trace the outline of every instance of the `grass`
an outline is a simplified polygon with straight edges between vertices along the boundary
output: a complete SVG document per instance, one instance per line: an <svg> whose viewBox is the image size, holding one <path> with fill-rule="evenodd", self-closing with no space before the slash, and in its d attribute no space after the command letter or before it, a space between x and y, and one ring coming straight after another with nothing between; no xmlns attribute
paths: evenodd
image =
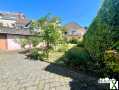
<svg viewBox="0 0 119 90"><path fill-rule="evenodd" d="M56 51L52 51L49 53L49 59L47 61L51 63L56 63L56 64L60 64L63 63L63 60L62 60L65 54L65 51L58 51L57 49ZM59 49L62 48L63 50L66 49L66 51L70 50L72 47L76 46L76 44L68 44L63 47L63 46L59 47ZM64 48L65 47L65 48Z"/></svg>
<svg viewBox="0 0 119 90"><path fill-rule="evenodd" d="M49 56L48 62L54 63L58 62L56 61L60 59L58 58L60 58L66 53L64 52L51 52L50 51Z"/></svg>

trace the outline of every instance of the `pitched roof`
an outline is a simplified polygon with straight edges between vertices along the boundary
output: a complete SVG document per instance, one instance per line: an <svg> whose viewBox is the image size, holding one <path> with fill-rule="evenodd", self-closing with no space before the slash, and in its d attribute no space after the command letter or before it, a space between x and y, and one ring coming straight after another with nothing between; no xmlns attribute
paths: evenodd
<svg viewBox="0 0 119 90"><path fill-rule="evenodd" d="M82 36L86 33L86 29L82 27L76 23L75 22L71 22L67 24L64 26L66 32L70 31L71 30L75 30L79 32L81 33L77 35L82 35ZM74 35L73 33L72 35ZM77 33L77 32L76 31L76 33ZM68 35L69 35L69 34L68 33Z"/></svg>
<svg viewBox="0 0 119 90"><path fill-rule="evenodd" d="M69 23L64 26L66 30L73 29L78 29L83 28L81 26L74 22L71 22Z"/></svg>

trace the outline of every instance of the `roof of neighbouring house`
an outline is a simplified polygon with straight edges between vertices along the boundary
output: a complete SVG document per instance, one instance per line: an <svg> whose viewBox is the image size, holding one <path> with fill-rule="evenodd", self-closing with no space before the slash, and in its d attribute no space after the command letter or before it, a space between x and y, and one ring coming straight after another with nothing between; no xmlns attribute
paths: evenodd
<svg viewBox="0 0 119 90"><path fill-rule="evenodd" d="M74 29L78 29L83 28L81 26L74 22L71 22L69 23L64 26L66 30Z"/></svg>
<svg viewBox="0 0 119 90"><path fill-rule="evenodd" d="M0 28L0 33L3 34L8 34L21 35L34 35L36 33L33 33L29 30L25 29L27 30L23 29L25 30L20 30L13 28L1 27Z"/></svg>
<svg viewBox="0 0 119 90"><path fill-rule="evenodd" d="M80 34L81 32L83 36L86 32L86 29L82 27L78 24L75 22L71 22L69 23L64 26L66 32L67 31L72 30L76 30L80 32Z"/></svg>

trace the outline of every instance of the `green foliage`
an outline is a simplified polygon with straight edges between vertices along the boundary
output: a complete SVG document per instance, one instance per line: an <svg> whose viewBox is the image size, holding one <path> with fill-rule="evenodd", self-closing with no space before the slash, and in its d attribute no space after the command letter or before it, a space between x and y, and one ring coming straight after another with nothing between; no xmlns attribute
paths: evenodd
<svg viewBox="0 0 119 90"><path fill-rule="evenodd" d="M95 20L90 27L89 30L85 36L85 40L84 43L86 48L90 53L93 59L98 60L104 60L104 57L105 51L111 48L112 48L112 42L113 44L112 39L112 34L110 30L111 28L107 25L103 23L98 23L100 22L96 21L98 19L95 19Z"/></svg>
<svg viewBox="0 0 119 90"><path fill-rule="evenodd" d="M84 43L82 42L78 42L77 47L84 47Z"/></svg>
<svg viewBox="0 0 119 90"><path fill-rule="evenodd" d="M115 51L109 51L105 53L105 60L106 58L105 62L107 67L113 70L113 72L119 72L119 57L118 60L113 52Z"/></svg>
<svg viewBox="0 0 119 90"><path fill-rule="evenodd" d="M68 45L66 44L60 44L62 45L58 46L57 52L63 52L67 51L68 47Z"/></svg>
<svg viewBox="0 0 119 90"><path fill-rule="evenodd" d="M44 51L47 55L48 58L50 49L57 45L57 44L62 43L63 39L62 32L62 28L60 24L60 19L58 17L54 17L46 16L44 17L42 17L42 18L38 20L38 24L41 28L42 32L41 30L42 34L41 32L42 36L42 40L45 42L46 48Z"/></svg>
<svg viewBox="0 0 119 90"><path fill-rule="evenodd" d="M30 55L27 56L30 58L36 60L45 60L46 56L45 53L42 53L42 50L35 48L33 50L32 48Z"/></svg>
<svg viewBox="0 0 119 90"><path fill-rule="evenodd" d="M38 27L37 22L36 21L32 21L31 25L30 26L30 30L33 31L34 31L34 29Z"/></svg>
<svg viewBox="0 0 119 90"><path fill-rule="evenodd" d="M41 57L38 56L40 56L38 52L38 49L32 49L31 54L29 57L31 57L33 59L37 60Z"/></svg>
<svg viewBox="0 0 119 90"><path fill-rule="evenodd" d="M29 36L31 37L27 37L29 38L27 39L29 43L32 43L32 46L35 47L41 42L41 37L35 36Z"/></svg>
<svg viewBox="0 0 119 90"><path fill-rule="evenodd" d="M18 44L19 42L24 49L26 45L32 44L33 47L35 47L41 42L41 38L36 36L28 36L30 37L19 39L17 40Z"/></svg>
<svg viewBox="0 0 119 90"><path fill-rule="evenodd" d="M68 42L72 44L77 44L79 42L78 39L73 39Z"/></svg>
<svg viewBox="0 0 119 90"><path fill-rule="evenodd" d="M117 53L119 45L118 43L119 41L119 23L119 5L119 0L104 0L104 2L100 10L92 23L89 28L87 33L86 34L84 38L84 45L85 47L89 52L91 56L95 62L95 64L94 66L98 72L99 71L102 74L106 76L110 72L119 72L117 69L119 69L119 63L115 62L117 60L114 55L115 55L113 51L110 57L110 54L105 53L109 50L115 50L116 54Z"/></svg>
<svg viewBox="0 0 119 90"><path fill-rule="evenodd" d="M113 48L115 48L119 53L119 41L117 41L113 44Z"/></svg>
<svg viewBox="0 0 119 90"><path fill-rule="evenodd" d="M23 38L21 39L17 39L17 42L20 43L21 47L24 48L25 48L25 46L29 43L27 38Z"/></svg>
<svg viewBox="0 0 119 90"><path fill-rule="evenodd" d="M91 61L91 59L88 52L83 48L79 47L75 47L71 48L66 54L66 57L68 61L66 61L73 65L77 65L80 66L82 64L86 64L86 61L87 63L90 59Z"/></svg>
<svg viewBox="0 0 119 90"><path fill-rule="evenodd" d="M62 41L62 32L61 31L62 27L60 26L60 22L58 17L53 17L49 18L51 17L46 17L46 21L47 23L43 26L41 27L43 31L42 35L43 33L42 37L43 35L43 40L48 44L54 45L60 43L58 42Z"/></svg>
<svg viewBox="0 0 119 90"><path fill-rule="evenodd" d="M41 42L44 43L44 50L41 52L47 56L48 59L49 55L49 52L52 48L52 51L54 47L58 44L62 44L63 42L63 33L62 35L63 31L62 33L63 27L61 25L60 19L58 17L46 15L47 16L42 17L38 20L36 21L32 21L31 27L30 27L32 32L33 31L36 29L37 29L37 33L36 36L30 37L29 38L29 42L33 44L34 48ZM37 57L37 53L35 56ZM34 55L33 56L34 58Z"/></svg>

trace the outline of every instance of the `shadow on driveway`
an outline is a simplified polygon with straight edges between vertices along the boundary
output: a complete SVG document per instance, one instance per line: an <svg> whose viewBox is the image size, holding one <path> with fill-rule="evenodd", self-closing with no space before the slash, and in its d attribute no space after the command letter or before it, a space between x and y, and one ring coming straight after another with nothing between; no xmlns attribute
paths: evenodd
<svg viewBox="0 0 119 90"><path fill-rule="evenodd" d="M48 65L45 69L45 71L59 75L64 76L62 77L67 77L72 79L73 80L69 82L70 90L109 90L109 84L99 84L98 82L98 78L97 78L93 76L91 76L85 73L79 72L81 73L78 73L64 66L51 63L51 64ZM27 57L27 53L30 51L28 50L26 50L18 53L23 54L25 54ZM59 60L61 59L57 60L57 61L61 61Z"/></svg>
<svg viewBox="0 0 119 90"><path fill-rule="evenodd" d="M109 84L99 84L98 82L98 78L91 77L82 73L78 73L74 71L62 66L62 67L59 65L53 64L51 64L45 68L46 71L60 75L66 77L68 77L74 79L70 82L69 83L71 90L109 90Z"/></svg>

